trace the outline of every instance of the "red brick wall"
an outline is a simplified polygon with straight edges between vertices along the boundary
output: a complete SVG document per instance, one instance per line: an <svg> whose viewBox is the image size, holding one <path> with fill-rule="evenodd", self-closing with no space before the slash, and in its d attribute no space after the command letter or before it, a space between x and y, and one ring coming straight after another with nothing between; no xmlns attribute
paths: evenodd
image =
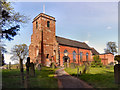
<svg viewBox="0 0 120 90"><path fill-rule="evenodd" d="M59 48L60 46L60 63L61 67L63 64L64 50L67 50L69 54L68 55L69 59L70 57L70 63L73 63L73 51L77 52L76 53L76 62L74 63L81 64L80 57L80 52L83 52L83 60L81 61L86 61L86 53L88 53L88 61L91 61L91 51L89 50L83 49L79 49L74 47L64 46L60 45Z"/></svg>
<svg viewBox="0 0 120 90"><path fill-rule="evenodd" d="M99 55L102 61L100 61L104 64L103 65L111 64L109 63L114 62L114 55L112 54L101 54L103 55ZM107 59L107 60L106 61L106 59Z"/></svg>
<svg viewBox="0 0 120 90"><path fill-rule="evenodd" d="M38 49L40 54L41 54L41 50L42 34L42 30L43 32L43 53L44 53L43 57L45 61L47 54L49 54L49 58L51 58L52 55L53 57L53 53L55 49L57 52L56 48L57 50L55 43L56 43L55 32L55 18L42 13L40 14L34 19L33 24L33 34L31 36L31 43L29 47L29 55L31 59L31 61L35 62L33 61L35 61L38 54L37 55L37 51ZM47 27L47 21L50 21L50 27ZM36 28L36 22L38 22L38 28Z"/></svg>

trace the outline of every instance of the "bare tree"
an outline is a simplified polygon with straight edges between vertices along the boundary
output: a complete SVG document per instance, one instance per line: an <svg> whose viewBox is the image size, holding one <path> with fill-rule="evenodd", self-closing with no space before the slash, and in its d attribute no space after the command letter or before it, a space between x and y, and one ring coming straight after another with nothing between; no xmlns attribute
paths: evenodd
<svg viewBox="0 0 120 90"><path fill-rule="evenodd" d="M21 45L16 45L12 48L11 53L12 54L14 55L10 58L13 60L19 60L20 67L21 77L22 80L21 83L24 84L24 73L23 64L23 60L25 60L28 55L28 48L26 44L19 44Z"/></svg>
<svg viewBox="0 0 120 90"><path fill-rule="evenodd" d="M115 42L108 42L107 44L107 48L103 49L105 50L105 53L110 53L114 54L117 53L117 46Z"/></svg>

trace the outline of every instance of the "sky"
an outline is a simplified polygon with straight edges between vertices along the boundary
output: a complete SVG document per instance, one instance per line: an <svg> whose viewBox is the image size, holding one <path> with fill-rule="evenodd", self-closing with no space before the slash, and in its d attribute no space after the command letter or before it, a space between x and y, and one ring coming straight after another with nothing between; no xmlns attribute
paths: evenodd
<svg viewBox="0 0 120 90"><path fill-rule="evenodd" d="M11 56L10 52L11 52L12 47L17 44L22 44L24 43L28 45L29 46L31 42L31 37L33 30L32 22L34 17L43 12L43 5L45 5L45 14L55 17L56 21L56 35L59 36L70 39L75 40L82 42L86 42L90 47L94 47L99 53L104 53L104 50L106 47L107 42L112 41L116 42L117 45L118 43L118 3L116 2L16 2L12 3L12 5L14 8L16 12L20 12L20 14L24 15L30 18L30 19L28 22L28 23L22 25L20 30L19 35L15 36L13 41L10 41L4 40L5 45L6 43L6 48L8 52L8 53L5 54L5 63L7 63L11 62L10 58ZM16 63L14 62L12 61L12 63Z"/></svg>

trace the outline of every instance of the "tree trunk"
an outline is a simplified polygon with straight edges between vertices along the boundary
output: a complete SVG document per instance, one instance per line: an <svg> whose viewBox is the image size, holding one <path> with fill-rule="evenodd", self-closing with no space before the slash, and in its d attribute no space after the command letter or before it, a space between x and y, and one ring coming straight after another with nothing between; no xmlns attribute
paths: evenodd
<svg viewBox="0 0 120 90"><path fill-rule="evenodd" d="M20 70L21 80L21 84L24 85L24 72L23 65L23 61L24 60L20 59Z"/></svg>

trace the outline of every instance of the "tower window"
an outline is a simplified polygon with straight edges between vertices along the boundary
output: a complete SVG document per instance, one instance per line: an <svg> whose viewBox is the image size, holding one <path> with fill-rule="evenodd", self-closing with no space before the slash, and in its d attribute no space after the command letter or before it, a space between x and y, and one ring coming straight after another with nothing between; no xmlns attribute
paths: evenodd
<svg viewBox="0 0 120 90"><path fill-rule="evenodd" d="M86 59L88 62L88 53L86 53Z"/></svg>
<svg viewBox="0 0 120 90"><path fill-rule="evenodd" d="M46 58L50 57L49 56L49 54L47 54Z"/></svg>
<svg viewBox="0 0 120 90"><path fill-rule="evenodd" d="M47 21L47 27L50 27L50 21Z"/></svg>
<svg viewBox="0 0 120 90"><path fill-rule="evenodd" d="M38 22L36 20L36 30L38 27Z"/></svg>

